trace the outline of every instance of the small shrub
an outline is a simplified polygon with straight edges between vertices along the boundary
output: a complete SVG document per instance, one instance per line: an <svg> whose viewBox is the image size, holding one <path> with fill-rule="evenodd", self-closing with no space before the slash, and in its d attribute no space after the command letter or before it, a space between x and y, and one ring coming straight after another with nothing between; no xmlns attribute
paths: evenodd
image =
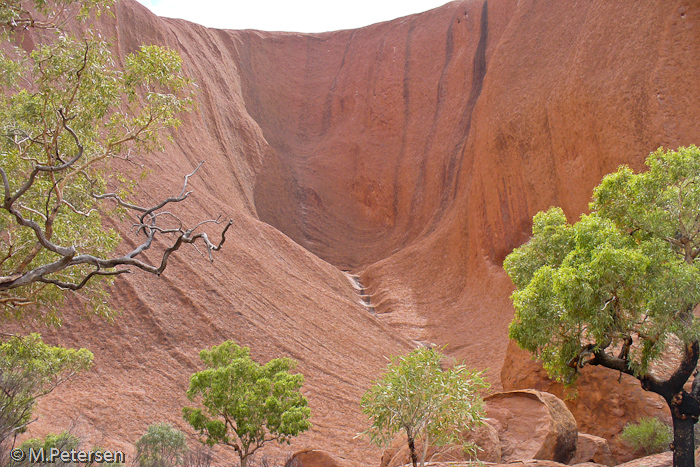
<svg viewBox="0 0 700 467"><path fill-rule="evenodd" d="M621 435L622 439L636 451L643 451L645 455L649 455L662 452L667 451L673 439L673 435L672 428L657 418L642 418L636 423L628 423L625 427Z"/></svg>
<svg viewBox="0 0 700 467"><path fill-rule="evenodd" d="M149 426L146 433L135 443L137 450L135 462L141 467L171 467L183 465L185 460L192 462L196 459L185 459L188 451L185 434L166 423L156 423ZM197 459L198 462L203 459Z"/></svg>

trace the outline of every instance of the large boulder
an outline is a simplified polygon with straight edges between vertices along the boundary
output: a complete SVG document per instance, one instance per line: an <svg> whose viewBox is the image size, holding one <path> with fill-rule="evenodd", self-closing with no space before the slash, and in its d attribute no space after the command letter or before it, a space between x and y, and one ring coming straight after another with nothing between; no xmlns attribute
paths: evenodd
<svg viewBox="0 0 700 467"><path fill-rule="evenodd" d="M494 420L500 438L502 462L506 463L511 461L528 459L549 460L561 463L567 463L574 457L578 434L576 421L562 400L551 394L535 390L520 390L494 394L485 398L485 406L488 417Z"/></svg>
<svg viewBox="0 0 700 467"><path fill-rule="evenodd" d="M329 453L324 451L310 449L312 450L304 450L296 452L286 463L284 467L350 467L351 463L343 459L336 457Z"/></svg>
<svg viewBox="0 0 700 467"><path fill-rule="evenodd" d="M473 442L478 448L477 457L481 462L498 463L501 459L501 448L497 430L486 420L484 424L464 436L465 442ZM428 448L426 459L435 462L443 462L466 461L470 460L469 454L463 452L460 446L453 445L451 446L432 446ZM410 453L404 437L394 443L391 448L387 449L382 457L381 467L399 467L410 463ZM416 448L417 452L421 454L423 447L421 443L417 443Z"/></svg>
<svg viewBox="0 0 700 467"><path fill-rule="evenodd" d="M610 466L616 465L609 444L604 438L579 432L578 437L576 453L570 463L572 465L590 462Z"/></svg>

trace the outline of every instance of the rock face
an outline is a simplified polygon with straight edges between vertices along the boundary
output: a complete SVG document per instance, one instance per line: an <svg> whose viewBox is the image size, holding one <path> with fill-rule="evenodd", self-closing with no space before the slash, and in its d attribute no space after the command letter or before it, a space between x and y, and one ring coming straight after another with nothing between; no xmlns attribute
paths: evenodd
<svg viewBox="0 0 700 467"><path fill-rule="evenodd" d="M552 394L534 390L523 390L494 394L485 398L485 405L488 416L496 421L496 427L501 445L501 460L505 462L528 459L550 460L561 463L568 463L575 455L578 432L575 419L562 401Z"/></svg>
<svg viewBox="0 0 700 467"><path fill-rule="evenodd" d="M180 190L181 178L201 160L207 161L190 184L195 190L183 219L190 222L225 214L235 221L224 249L212 265L193 251L180 251L160 278L136 274L115 279L111 303L124 311L113 324L78 317L79 303L68 301L66 325L59 330L41 330L50 342L90 348L96 355L95 370L74 384L61 388L42 401L32 436L71 427L88 441L127 452L151 422L167 421L185 429L180 415L190 374L201 369L197 352L229 338L251 347L253 356L262 361L285 355L299 360L315 427L291 447L318 446L361 465L378 464L381 450L353 438L368 425L358 406L360 397L386 365L385 356L407 353L416 341L435 342L476 368L484 369L497 391L507 346L507 325L513 313L509 297L513 287L500 266L505 255L527 239L532 215L552 205L561 205L572 220L586 210L592 187L623 162L639 169L646 154L657 148L700 143L700 75L688 71L700 68L700 4L687 0L540 2L533 0L464 0L424 13L353 31L313 34L212 30L185 21L158 18L132 0L123 0L114 7L114 17L102 17L101 27L121 58L145 42L167 45L182 53L185 71L199 83L198 110L186 116L163 153L145 162L153 174L139 187L143 199L160 199ZM378 315L371 314L341 269L358 274ZM114 225L130 244L129 223ZM603 436L606 426L584 431Z"/></svg>

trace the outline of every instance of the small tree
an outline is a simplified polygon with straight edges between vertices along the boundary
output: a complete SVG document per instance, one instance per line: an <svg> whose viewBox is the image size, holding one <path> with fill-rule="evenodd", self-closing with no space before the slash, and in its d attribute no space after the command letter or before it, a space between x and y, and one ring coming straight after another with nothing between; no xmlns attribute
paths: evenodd
<svg viewBox="0 0 700 467"><path fill-rule="evenodd" d="M185 434L166 423L157 423L149 426L146 433L136 442L135 446L137 450L136 455L136 460L140 467L171 467L179 465L183 465L188 450Z"/></svg>
<svg viewBox="0 0 700 467"><path fill-rule="evenodd" d="M222 444L233 448L240 458L241 467L246 467L250 457L265 444L270 442L289 443L292 438L312 427L309 421L310 414L307 399L299 392L303 382L303 375L289 373L297 366L295 361L285 358L274 359L262 366L251 359L249 348L239 346L230 340L209 350L203 350L199 356L208 368L191 376L187 397L192 401L200 398L204 409L187 407L183 408L183 417L202 437L202 441L208 445Z"/></svg>
<svg viewBox="0 0 700 467"><path fill-rule="evenodd" d="M462 435L464 431L471 429L483 419L483 402L479 392L488 387L480 372L468 371L464 365L457 365L444 372L441 367L442 352L424 348L415 350L405 357L393 358L385 374L361 399L362 410L372 421L372 426L365 432L372 441L380 445L387 445L399 431L405 432L413 466L417 467L418 461L415 444L419 439L424 443L419 465L423 466L429 445L463 444ZM465 445L474 454L474 445Z"/></svg>
<svg viewBox="0 0 700 467"><path fill-rule="evenodd" d="M575 382L579 369L587 365L598 365L636 377L643 388L661 395L670 407L674 429L674 466L690 467L694 465L693 427L700 414L700 378L695 378L689 391L683 387L696 370L699 353L700 324L692 312L700 300L700 151L693 146L675 151L658 150L647 158L648 172L636 175L627 166L606 177L595 190L590 214L571 226L559 207L537 214L533 220L533 235L530 241L512 252L504 261L504 267L516 286L512 298L516 312L509 334L519 345L537 356L551 375L569 386ZM662 376L652 371L654 363L661 363L669 353L675 353L680 362L670 375Z"/></svg>
<svg viewBox="0 0 700 467"><path fill-rule="evenodd" d="M80 372L90 368L94 355L86 349L79 350L47 346L37 333L24 337L11 336L7 341L0 343L0 449L4 448L10 440L14 440L18 434L23 433L32 421L32 413L37 399L50 393L59 385L73 378Z"/></svg>

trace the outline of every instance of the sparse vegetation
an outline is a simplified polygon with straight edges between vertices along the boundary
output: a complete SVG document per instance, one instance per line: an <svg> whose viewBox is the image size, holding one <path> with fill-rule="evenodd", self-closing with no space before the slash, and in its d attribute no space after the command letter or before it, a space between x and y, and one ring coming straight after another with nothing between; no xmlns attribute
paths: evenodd
<svg viewBox="0 0 700 467"><path fill-rule="evenodd" d="M200 358L208 368L192 375L187 396L191 401L200 400L204 408L183 407L183 417L201 436L202 442L212 446L218 444L231 447L239 457L241 467L247 467L250 459L262 446L269 442L288 443L294 437L310 428L310 412L306 398L300 392L303 381L303 375L289 373L297 366L295 361L285 358L274 359L262 366L250 358L248 347L241 347L229 340L220 345L201 352Z"/></svg>
<svg viewBox="0 0 700 467"><path fill-rule="evenodd" d="M673 441L673 433L671 427L656 417L644 418L635 423L629 423L625 426L623 431L620 436L630 447L636 451L640 451L647 455L655 454L669 450L671 442Z"/></svg>
<svg viewBox="0 0 700 467"><path fill-rule="evenodd" d="M441 362L444 357L440 351L422 348L413 351L405 357L393 358L385 374L361 399L362 410L370 419L373 425L364 433L377 445L386 445L391 442L396 434L403 431L406 436L413 466L417 467L419 461L415 443L420 441L424 444L420 457L420 466L424 466L428 445L460 444L475 456L475 445L463 443L461 435L481 422L484 416L480 391L488 387L480 372L469 371L464 365L457 365L447 370L442 369Z"/></svg>

